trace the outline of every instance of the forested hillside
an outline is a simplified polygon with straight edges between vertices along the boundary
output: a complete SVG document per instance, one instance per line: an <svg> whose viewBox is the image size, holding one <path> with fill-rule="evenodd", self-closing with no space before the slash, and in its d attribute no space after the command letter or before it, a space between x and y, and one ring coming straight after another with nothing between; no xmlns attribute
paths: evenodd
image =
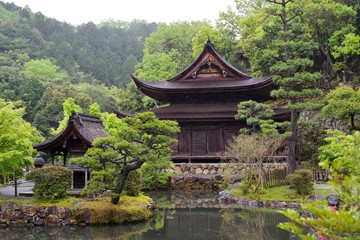
<svg viewBox="0 0 360 240"><path fill-rule="evenodd" d="M36 127L47 134L50 127L55 128L62 117L62 102L68 97L72 97L85 108L93 102L100 104L103 111L111 111L115 106L114 97L118 88L123 87L131 80L130 76L134 71L135 65L142 61L145 38L156 30L158 24L137 20L131 22L109 21L96 25L91 22L77 26L73 26L45 16L39 12L35 13L27 8L22 8L12 4L0 2L0 98L13 101L22 100L26 107L26 120L33 122Z"/></svg>

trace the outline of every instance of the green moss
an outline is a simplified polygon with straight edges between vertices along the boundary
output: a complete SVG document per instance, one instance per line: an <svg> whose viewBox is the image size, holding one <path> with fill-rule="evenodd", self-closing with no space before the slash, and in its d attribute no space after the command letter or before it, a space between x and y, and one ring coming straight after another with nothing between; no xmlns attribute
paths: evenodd
<svg viewBox="0 0 360 240"><path fill-rule="evenodd" d="M150 199L149 197L142 195L138 197L134 197L126 196L122 197L120 203L117 205L112 205L109 198L104 198L94 201L89 201L84 203L84 207L89 209L91 213L91 217L90 222L93 224L98 224L115 223L119 224L132 222L143 221L150 218L152 215L151 210L147 209L147 205Z"/></svg>
<svg viewBox="0 0 360 240"><path fill-rule="evenodd" d="M303 196L305 195L298 194L296 190L292 189L288 186L280 186L264 189L260 193L256 194L252 194L244 195L240 189L230 190L230 193L237 198L242 198L247 197L251 199L263 201L268 201L273 200L289 202L292 201L298 202L302 201L307 201L311 197L315 195L323 197L327 197L328 195L336 193L334 188L328 184L314 184L314 194Z"/></svg>
<svg viewBox="0 0 360 240"><path fill-rule="evenodd" d="M21 205L25 205L30 204L38 207L43 206L69 207L73 216L80 217L84 209L89 209L91 214L90 221L91 224L101 224L114 223L118 224L142 221L146 220L152 217L152 213L148 206L150 198L141 194L137 197L125 196L121 197L120 203L117 205L113 205L110 198L101 198L96 200L88 201L84 199L70 197L55 201L38 200L34 198L24 199L0 199L0 203L3 201L9 201ZM73 204L75 203L82 203L80 204Z"/></svg>
<svg viewBox="0 0 360 240"><path fill-rule="evenodd" d="M241 198L248 197L252 199L263 201L275 200L282 201L300 201L304 199L301 195L297 194L295 190L289 188L289 186L277 186L279 187L275 187L264 189L260 192L256 194L252 194L244 195L242 190L238 189L229 191L231 194L238 198Z"/></svg>

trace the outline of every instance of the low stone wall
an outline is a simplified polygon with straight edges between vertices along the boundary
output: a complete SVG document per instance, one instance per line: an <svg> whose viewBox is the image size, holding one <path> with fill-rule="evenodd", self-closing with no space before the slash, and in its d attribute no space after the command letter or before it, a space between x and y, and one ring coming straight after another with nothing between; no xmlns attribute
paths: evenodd
<svg viewBox="0 0 360 240"><path fill-rule="evenodd" d="M174 165L175 173L176 174L169 179L169 184L172 189L221 189L223 182L223 180L226 175L236 181L240 180L243 172L246 170L248 170L258 166L253 164L243 163L179 163ZM270 172L281 169L282 170L286 169L286 164L282 163L264 163L263 166L265 172Z"/></svg>
<svg viewBox="0 0 360 240"><path fill-rule="evenodd" d="M236 170L238 172L248 169L252 168L256 165L247 163L180 163L174 164L175 174L178 175L188 175L192 174L199 175L201 174L206 175L223 175L227 170L232 169ZM286 163L264 163L263 166L265 172L269 172L278 169L286 169Z"/></svg>
<svg viewBox="0 0 360 240"><path fill-rule="evenodd" d="M71 209L69 207L43 206L37 207L33 205L21 205L7 201L6 201L1 204L0 221L0 227L24 226L55 226L78 225L82 225L84 226L90 223L90 210L86 209L77 208Z"/></svg>

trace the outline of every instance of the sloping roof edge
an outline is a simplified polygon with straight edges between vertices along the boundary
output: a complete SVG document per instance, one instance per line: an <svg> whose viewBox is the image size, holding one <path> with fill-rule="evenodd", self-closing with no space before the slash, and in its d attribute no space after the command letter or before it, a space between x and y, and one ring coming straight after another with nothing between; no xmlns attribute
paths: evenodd
<svg viewBox="0 0 360 240"><path fill-rule="evenodd" d="M73 112L69 119L68 123L65 129L58 134L45 140L44 142L33 145L33 148L40 151L51 148L51 146L57 147L62 145L71 136L71 132L75 132L78 137L87 145L90 147L94 139L99 137L103 137L110 136L105 129L102 120L97 116L86 114ZM81 128L89 128L90 123L93 127L95 126L98 128L96 132L92 131L87 131Z"/></svg>

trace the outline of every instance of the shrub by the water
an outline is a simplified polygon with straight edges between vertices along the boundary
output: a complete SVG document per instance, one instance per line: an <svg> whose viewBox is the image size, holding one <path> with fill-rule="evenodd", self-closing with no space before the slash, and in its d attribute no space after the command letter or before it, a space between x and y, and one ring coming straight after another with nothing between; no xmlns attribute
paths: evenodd
<svg viewBox="0 0 360 240"><path fill-rule="evenodd" d="M286 176L286 180L290 185L290 187L297 191L298 194L307 195L313 192L314 187L313 186L313 178L312 171L308 169L298 169L300 170L296 170L294 174L290 174Z"/></svg>
<svg viewBox="0 0 360 240"><path fill-rule="evenodd" d="M141 175L139 171L131 171L128 176L127 180L124 187L124 194L130 196L135 196L135 197L139 196L139 194L141 190Z"/></svg>
<svg viewBox="0 0 360 240"><path fill-rule="evenodd" d="M39 199L50 200L54 200L63 198L67 196L67 192L71 186L71 182L72 170L65 167L53 166L49 166L47 167L39 168L33 171L32 175L35 183L33 190L35 197Z"/></svg>

